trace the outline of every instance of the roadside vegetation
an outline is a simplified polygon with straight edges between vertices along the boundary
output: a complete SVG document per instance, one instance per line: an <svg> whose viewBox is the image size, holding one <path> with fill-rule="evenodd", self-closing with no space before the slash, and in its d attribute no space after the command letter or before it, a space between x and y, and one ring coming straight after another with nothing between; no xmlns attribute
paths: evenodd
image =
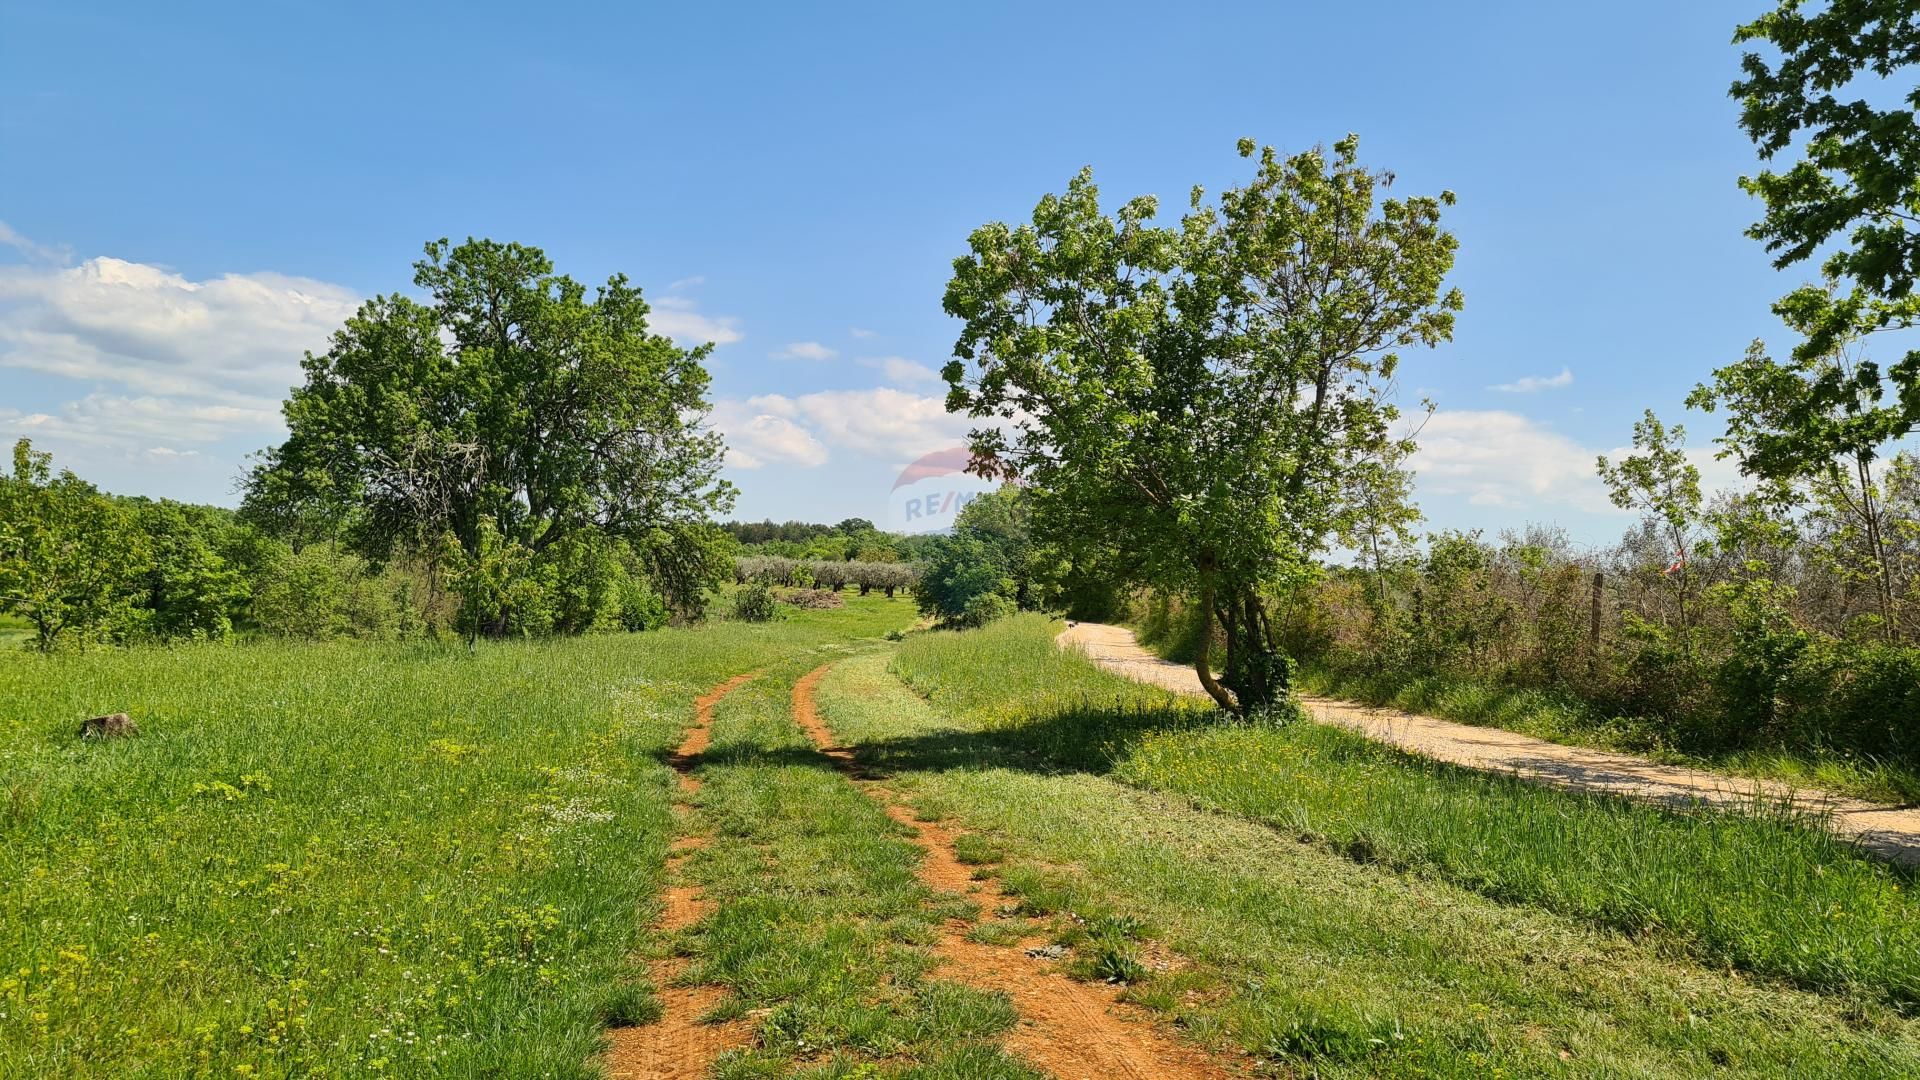
<svg viewBox="0 0 1920 1080"><path fill-rule="evenodd" d="M827 644L880 636L915 620L911 603L871 596L833 611L801 611L769 628L739 624L484 645L335 643L149 647L0 660L0 1076L590 1076L603 1018L645 975L630 963L656 905L672 822L667 754L690 719L692 698L723 678ZM137 717L139 737L96 742L75 738L81 718L120 709Z"/></svg>
<svg viewBox="0 0 1920 1080"><path fill-rule="evenodd" d="M1196 707L1052 649L1047 621L1023 617L979 631L911 635L891 660L867 657L845 664L822 685L823 708L837 735L924 811L978 832L1004 883L1088 958L1111 952L1136 964L1127 996L1168 1014L1194 1038L1282 1068L1319 1075L1699 1075L1904 1075L1920 1065L1920 1032L1906 1015L1914 995L1911 878L1792 823L1725 814L1677 814L1611 799L1583 797L1419 762L1311 724L1221 723Z"/></svg>
<svg viewBox="0 0 1920 1080"><path fill-rule="evenodd" d="M1877 997L1903 1007L1920 1001L1920 903L1911 896L1912 876L1763 805L1752 812L1673 812L1612 797L1564 792L1412 757L1351 734L1311 723L1220 723L1189 706L1170 705L1164 692L1139 690L1073 655L1048 653L1056 624L1025 617L970 636L917 635L902 646L894 667L936 707L992 732L1017 731L1019 744L1065 767L1087 769L1264 823L1360 863L1436 876L1496 899L1539 906L1654 941L1707 963L1732 966L1809 987ZM1024 687L1037 683L1063 687L1051 696L1031 697Z"/></svg>
<svg viewBox="0 0 1920 1080"><path fill-rule="evenodd" d="M1920 186L1910 110L1835 97L1860 82L1910 80L1920 57L1909 4L1807 6L1788 0L1735 31L1747 50L1731 93L1764 167L1741 181L1764 215L1749 229L1779 268L1821 272L1773 304L1787 343L1695 359L1703 377L1684 403L1723 424L1717 455L1739 466L1742 484L1707 493L1684 429L1648 409L1594 470L1614 504L1640 518L1615 549L1586 552L1550 527L1489 539L1476 530L1421 532L1409 459L1419 424L1393 402L1395 375L1407 353L1449 342L1464 299L1448 282L1458 245L1444 226L1455 196L1396 192L1392 173L1362 165L1356 137L1288 157L1243 139L1252 177L1214 194L1197 188L1176 221L1150 196L1107 203L1088 169L1036 203L1030 218L975 228L947 286L944 309L962 323L945 375L950 407L982 422L970 435L976 471L1016 481L1034 563L1100 568L1110 594L1153 606L1128 613L1195 671L1216 704L1241 715L1283 705L1304 666L1316 685L1437 708L1443 715L1804 780L1904 802L1920 797L1920 391L1920 357L1907 334L1920 319L1913 237L1904 217ZM975 625L1024 605L992 599L1009 562L991 547L956 543L931 583L960 582L986 598L939 614L950 625ZM1100 619L1074 604L1035 604Z"/></svg>

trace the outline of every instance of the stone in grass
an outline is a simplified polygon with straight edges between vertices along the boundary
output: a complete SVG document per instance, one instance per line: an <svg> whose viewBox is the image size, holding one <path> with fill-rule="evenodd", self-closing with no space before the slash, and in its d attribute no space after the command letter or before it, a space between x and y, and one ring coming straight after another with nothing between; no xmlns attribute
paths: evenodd
<svg viewBox="0 0 1920 1080"><path fill-rule="evenodd" d="M127 713L120 712L89 718L82 723L79 734L82 738L104 739L119 738L138 734L138 726Z"/></svg>

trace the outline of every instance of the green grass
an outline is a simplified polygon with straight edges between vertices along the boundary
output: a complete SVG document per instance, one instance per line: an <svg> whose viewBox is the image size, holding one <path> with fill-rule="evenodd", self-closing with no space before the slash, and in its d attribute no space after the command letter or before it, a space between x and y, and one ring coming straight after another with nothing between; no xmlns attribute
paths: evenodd
<svg viewBox="0 0 1920 1080"><path fill-rule="evenodd" d="M1919 966L1910 878L1801 827L1722 814L1676 814L1616 800L1576 796L1408 759L1328 728L1229 725L1053 650L1046 621L1025 618L966 634L915 635L892 663L929 701L889 682L879 660L855 660L822 685L827 718L873 767L890 770L924 810L952 814L1008 851L1006 883L1034 900L1034 912L1065 909L1096 918L1123 912L1196 962L1198 971L1160 973L1134 995L1173 1008L1193 1033L1269 1058L1303 1059L1327 1075L1522 1073L1693 1075L1717 1069L1754 1075L1909 1076L1920 1067L1920 1024L1909 1018Z"/></svg>
<svg viewBox="0 0 1920 1080"><path fill-rule="evenodd" d="M1861 757L1772 749L1741 750L1710 754L1686 752L1673 746L1658 722L1643 718L1607 716L1571 695L1535 689L1503 687L1480 681L1442 676L1369 676L1336 672L1323 666L1304 665L1299 679L1305 692L1393 707L1470 725L1502 728L1559 743L1639 754L1659 761L1784 782L1898 805L1920 800L1920 773L1895 763Z"/></svg>
<svg viewBox="0 0 1920 1080"><path fill-rule="evenodd" d="M1188 704L1168 705L1161 691L1145 691L1051 646L1052 624L1028 617L970 637L920 636L901 647L895 667L917 688L938 687L933 702L983 725L1021 723L1023 744L1076 767L1101 769L1137 786L1170 792L1210 807L1256 819L1362 861L1438 874L1496 899L1534 903L1628 932L1646 933L1711 963L1729 964L1817 988L1859 990L1905 1004L1920 1002L1920 908L1911 891L1914 876L1864 855L1821 830L1782 820L1778 813L1674 812L1607 796L1569 793L1415 758L1330 727L1307 723L1283 726L1222 722ZM1079 706L1030 699L1006 688L1032 676L1010 674L1017 667L1058 671L1057 685L1082 687Z"/></svg>
<svg viewBox="0 0 1920 1080"><path fill-rule="evenodd" d="M905 831L816 751L788 715L793 678L820 659L813 656L778 668L726 698L718 708L713 743L699 770L698 823L714 837L690 858L690 873L716 908L677 945L691 959L688 980L727 986L732 996L718 1008L725 1015L756 1015L754 1047L729 1054L715 1071L722 1078L784 1076L800 1064L817 1063L819 1076L893 1076L943 1080L1037 1080L1037 1074L1004 1053L996 1039L1018 1019L1007 997L927 976L935 961L926 946L936 940L945 918L975 913L965 898L935 895L917 879L920 850L904 838Z"/></svg>
<svg viewBox="0 0 1920 1080"><path fill-rule="evenodd" d="M645 1015L650 995L628 959L653 917L670 827L671 773L660 761L690 720L692 697L730 674L911 623L912 604L875 598L762 626L727 624L646 634L457 646L356 644L161 647L9 659L0 665L0 1077L591 1076L603 1017ZM134 715L140 737L96 744L74 737L81 718L119 709Z"/></svg>
<svg viewBox="0 0 1920 1080"><path fill-rule="evenodd" d="M14 651L24 646L34 637L33 625L26 620L17 616L0 614L0 652Z"/></svg>

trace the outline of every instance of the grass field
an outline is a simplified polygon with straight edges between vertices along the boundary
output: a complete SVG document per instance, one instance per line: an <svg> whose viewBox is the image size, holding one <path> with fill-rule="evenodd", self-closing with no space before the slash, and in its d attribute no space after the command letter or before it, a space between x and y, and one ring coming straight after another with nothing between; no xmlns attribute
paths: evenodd
<svg viewBox="0 0 1920 1080"><path fill-rule="evenodd" d="M690 699L725 676L911 624L912 602L875 597L761 627L722 623L695 629L463 647L355 644L150 648L45 657L21 654L0 664L0 1077L450 1076L592 1076L601 1012L638 974L628 961L656 909L670 818L670 772L660 761L691 717ZM93 744L74 737L82 717L125 709L143 728L139 738Z"/></svg>
<svg viewBox="0 0 1920 1080"><path fill-rule="evenodd" d="M1022 1080L1040 1075L1008 1049L1019 1015L1006 993L957 980L935 959L935 939L1057 943L1064 971L1125 984L1126 997L1253 1074L1288 1076L1920 1076L1920 937L1910 878L1792 823L1676 814L1432 766L1323 727L1230 724L1171 694L1122 680L1052 646L1053 623L1026 615L979 631L882 637L913 622L911 603L874 597L772 623L485 645L259 645L8 656L0 669L0 1077L592 1077L605 1023L653 1016L649 960L680 956L680 981L719 987L710 1016L746 1033L714 1076ZM823 718L890 790L961 833L953 850L1015 899L995 910L924 884L914 838L811 743L791 716L795 680L832 661L817 694ZM703 690L746 670L759 674L719 702L693 794L679 793L667 763ZM698 921L663 933L652 930L670 874L705 895ZM140 737L97 744L74 737L80 718L120 708L140 720ZM699 838L671 871L666 852L674 836Z"/></svg>
<svg viewBox="0 0 1920 1080"><path fill-rule="evenodd" d="M877 658L852 661L823 684L823 705L835 730L930 812L949 814L1011 854L1003 876L1039 912L1071 911L1087 924L1118 926L1192 961L1143 981L1133 995L1172 1013L1198 1038L1323 1075L1692 1075L1717 1070L1755 1075L1904 1076L1920 1070L1920 1027L1910 1016L1916 966L1909 879L1800 827L1723 816L1695 817L1550 791L1411 761L1333 731L1199 723L1196 711L1050 648L1051 625L1033 617L970 633L913 636L891 663L925 698L904 689Z"/></svg>
<svg viewBox="0 0 1920 1080"><path fill-rule="evenodd" d="M1535 903L1629 932L1652 935L1713 963L1730 964L1816 988L1857 990L1904 1003L1920 1002L1920 905L1911 892L1912 874L1859 854L1838 838L1761 813L1677 813L1607 797L1546 790L1520 781L1427 762L1318 724L1280 726L1214 722L1189 703L1168 704L1164 692L1140 690L1072 655L1046 650L1055 626L1032 616L975 635L919 636L901 650L896 669L947 711L986 726L1015 722L1026 740L1058 762L1111 772L1120 779L1264 822L1359 861L1439 875L1497 899ZM1073 689L1049 701L1019 687L1027 679Z"/></svg>

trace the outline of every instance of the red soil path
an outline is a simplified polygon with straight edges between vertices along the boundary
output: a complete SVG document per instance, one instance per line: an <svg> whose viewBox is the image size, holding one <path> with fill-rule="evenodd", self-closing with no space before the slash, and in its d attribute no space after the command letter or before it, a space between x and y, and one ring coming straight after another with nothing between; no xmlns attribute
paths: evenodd
<svg viewBox="0 0 1920 1080"><path fill-rule="evenodd" d="M725 1050L746 1045L751 1028L744 1020L708 1025L698 1021L726 995L720 986L674 986L686 963L681 959L652 961L648 972L663 1005L663 1016L656 1023L610 1030L611 1045L602 1062L608 1076L614 1080L699 1080ZM691 772L710 743L713 712L720 700L758 674L749 672L726 680L695 700L695 723L669 762L676 771L679 788L686 796L698 791L701 782ZM692 926L711 909L698 887L680 878L679 863L687 852L705 845L705 837L685 834L674 842L668 856L669 874L676 880L668 887L656 929L667 934Z"/></svg>
<svg viewBox="0 0 1920 1080"><path fill-rule="evenodd" d="M968 986L1007 993L1022 1019L1007 1039L1008 1048L1050 1075L1067 1080L1208 1080L1236 1075L1194 1048L1178 1042L1154 1025L1146 1011L1120 1002L1115 988L1076 981L1027 955L1024 945L998 946L966 940L970 921L951 919L934 951L946 962L940 973ZM915 820L909 808L895 801L859 769L850 751L838 745L818 714L813 693L832 664L810 671L793 688L793 717L819 749L858 782L862 791L882 805L890 817L907 828L924 852L920 877L932 889L968 896L989 912L1009 901L995 882L974 880L972 869L959 862L953 851L954 834L939 825Z"/></svg>

